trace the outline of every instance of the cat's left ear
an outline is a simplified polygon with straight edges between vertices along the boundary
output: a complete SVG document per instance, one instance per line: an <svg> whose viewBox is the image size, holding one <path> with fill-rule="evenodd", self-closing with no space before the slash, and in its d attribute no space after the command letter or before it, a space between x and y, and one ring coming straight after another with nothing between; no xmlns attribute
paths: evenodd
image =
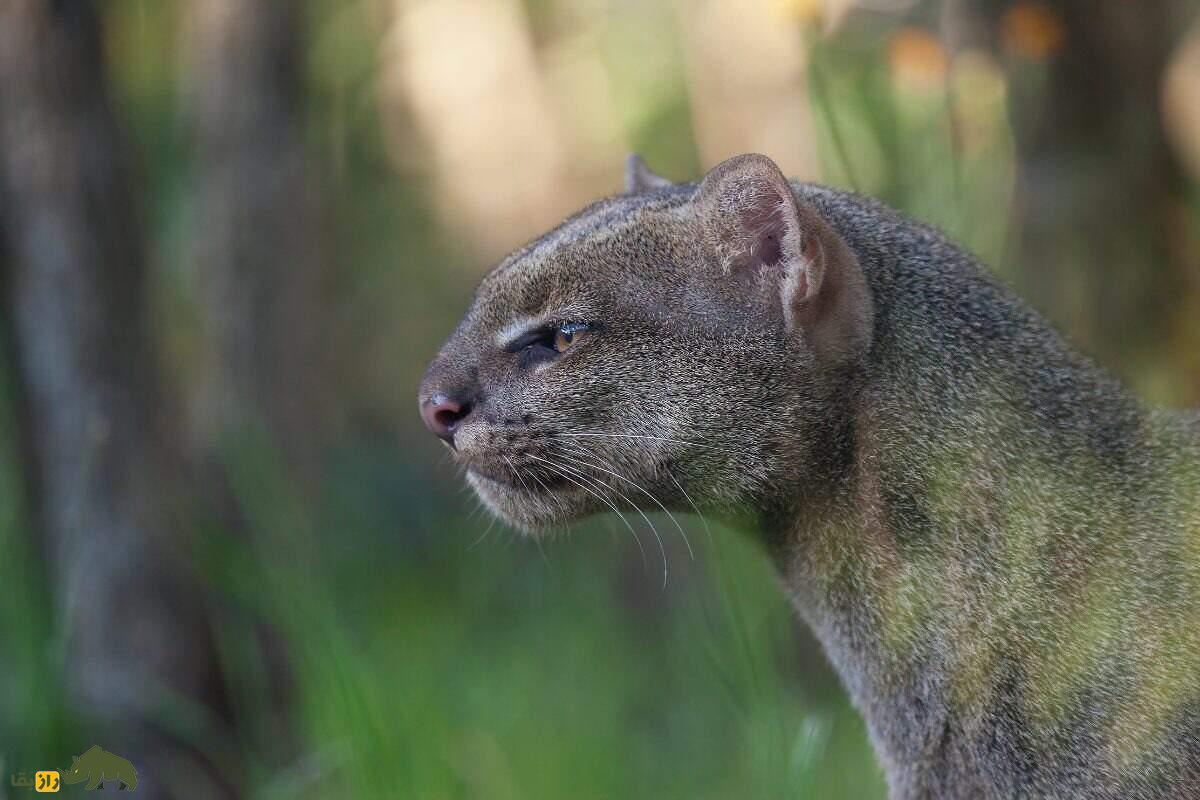
<svg viewBox="0 0 1200 800"><path fill-rule="evenodd" d="M798 200L790 184L774 162L764 155L748 154L729 159L713 168L701 181L692 202L699 217L701 236L716 256L727 279L744 281L770 290L763 296L777 298L788 331L802 331L807 339L820 348L839 354L863 352L871 337L873 307L861 267L851 248L813 206Z"/></svg>
<svg viewBox="0 0 1200 800"><path fill-rule="evenodd" d="M654 173L637 153L632 153L627 156L625 166L625 194L638 194L668 187L673 184L670 180Z"/></svg>

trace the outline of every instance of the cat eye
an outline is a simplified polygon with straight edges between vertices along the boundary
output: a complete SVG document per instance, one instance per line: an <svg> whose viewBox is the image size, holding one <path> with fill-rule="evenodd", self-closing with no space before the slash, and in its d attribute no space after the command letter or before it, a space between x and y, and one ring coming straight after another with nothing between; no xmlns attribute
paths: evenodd
<svg viewBox="0 0 1200 800"><path fill-rule="evenodd" d="M508 352L518 353L524 365L530 365L539 361L554 358L562 354L576 344L590 331L592 326L586 323L563 323L548 326L528 332L511 341L505 348Z"/></svg>
<svg viewBox="0 0 1200 800"><path fill-rule="evenodd" d="M553 349L557 352L561 354L573 345L587 330L587 326L582 324L570 324L557 327L554 331L553 344Z"/></svg>

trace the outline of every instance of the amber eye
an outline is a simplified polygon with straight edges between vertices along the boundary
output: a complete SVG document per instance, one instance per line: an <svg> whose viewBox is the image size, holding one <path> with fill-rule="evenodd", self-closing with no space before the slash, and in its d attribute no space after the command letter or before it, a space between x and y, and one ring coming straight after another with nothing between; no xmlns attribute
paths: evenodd
<svg viewBox="0 0 1200 800"><path fill-rule="evenodd" d="M586 329L586 326L575 324L570 325L564 325L555 330L553 341L553 349L560 354L569 348L582 336Z"/></svg>

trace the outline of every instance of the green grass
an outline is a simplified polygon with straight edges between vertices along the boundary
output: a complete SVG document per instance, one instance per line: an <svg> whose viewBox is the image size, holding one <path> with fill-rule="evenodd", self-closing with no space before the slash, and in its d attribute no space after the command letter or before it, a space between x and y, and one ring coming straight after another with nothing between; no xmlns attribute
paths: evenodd
<svg viewBox="0 0 1200 800"><path fill-rule="evenodd" d="M500 550L484 544L458 560L451 574L400 568L361 581L361 609L330 606L307 640L296 638L308 734L332 768L323 780L333 787L347 782L356 797L391 797L399 786L416 797L712 797L793 795L792 788L841 780L839 765L861 765L865 756L859 723L842 708L810 707L766 647L748 664L737 631L708 628L696 619L698 584L679 589L679 611L665 609L669 595L654 597L636 610L626 607L603 566L615 553L604 533L592 529L545 561L526 544ZM761 647L770 622L787 631L786 613L760 591L742 598L755 609L742 635ZM745 552L729 571L774 593L769 572ZM457 525L446 533L466 543L474 531ZM859 787L879 790L869 776ZM805 746L818 748L823 758L808 755Z"/></svg>
<svg viewBox="0 0 1200 800"><path fill-rule="evenodd" d="M296 558L257 562L258 575L245 576L290 642L295 662L306 751L299 770L263 775L264 796L323 797L335 792L357 797L485 798L632 797L882 797L860 722L820 671L821 690L806 689L801 663L817 656L799 651L803 641L760 549L735 531L689 526L697 557L693 562L679 541L667 541L672 574L664 590L652 537L643 529L647 562L617 526L598 521L544 547L493 526L478 513L467 519L448 512L432 525L418 502L395 507L396 517L366 499L364 482L387 494L386 474L404 474L386 453L350 451L325 496L318 535L297 534L296 521L255 514L257 540L272 546L290 538ZM253 468L234 470L261 499L270 470L256 450L245 454ZM266 510L290 505L277 498L258 506ZM675 530L661 519L663 536Z"/></svg>

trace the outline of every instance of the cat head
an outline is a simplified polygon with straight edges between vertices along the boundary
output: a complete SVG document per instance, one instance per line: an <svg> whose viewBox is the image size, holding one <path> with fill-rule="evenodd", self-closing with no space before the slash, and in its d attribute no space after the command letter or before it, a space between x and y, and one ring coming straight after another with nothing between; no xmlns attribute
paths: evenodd
<svg viewBox="0 0 1200 800"><path fill-rule="evenodd" d="M718 165L698 183L675 185L653 174L634 156L629 160L625 194L598 201L502 261L482 280L468 312L430 365L419 390L419 410L428 427L448 445L475 490L491 510L513 525L533 533L598 512L631 509L737 509L763 502L781 487L817 478L822 447L844 411L843 385L859 368L871 340L872 306L861 269L851 250L828 222L800 198L770 158L745 154Z"/></svg>

